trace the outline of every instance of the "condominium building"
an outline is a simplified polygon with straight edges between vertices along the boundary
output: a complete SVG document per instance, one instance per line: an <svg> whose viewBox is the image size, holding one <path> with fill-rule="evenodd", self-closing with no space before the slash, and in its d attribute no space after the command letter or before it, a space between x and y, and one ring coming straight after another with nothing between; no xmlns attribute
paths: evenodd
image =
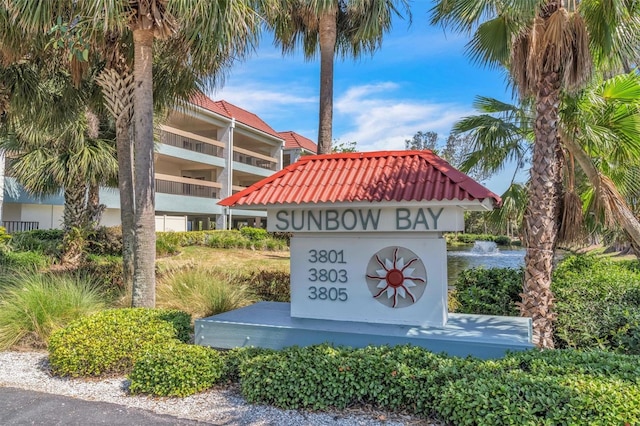
<svg viewBox="0 0 640 426"><path fill-rule="evenodd" d="M223 229L245 225L265 226L266 212L225 209L217 204L219 200L243 189L274 173L303 155L316 153L315 145L311 140L291 131L278 133L257 115L223 100L214 101L201 94L193 97L190 103L174 110L159 130L156 140L155 173L156 195L156 230L192 230ZM57 228L61 226L63 210L63 195L40 198L28 195L12 177L6 177L2 207L2 222L8 230ZM104 188L100 192L101 202L107 206L101 223L108 226L118 225L120 221L118 189Z"/></svg>

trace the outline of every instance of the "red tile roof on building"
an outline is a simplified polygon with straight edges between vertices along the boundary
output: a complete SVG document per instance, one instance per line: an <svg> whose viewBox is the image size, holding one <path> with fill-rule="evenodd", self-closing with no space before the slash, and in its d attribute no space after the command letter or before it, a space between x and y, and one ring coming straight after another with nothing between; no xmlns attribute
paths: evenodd
<svg viewBox="0 0 640 426"><path fill-rule="evenodd" d="M277 138L282 139L282 136L256 115L224 100L214 101L209 98L202 93L198 93L191 98L190 102L205 109L230 119L234 118L238 122L268 134Z"/></svg>
<svg viewBox="0 0 640 426"><path fill-rule="evenodd" d="M280 137L285 140L285 144L284 149L290 149L301 148L306 150L315 154L317 151L317 144L311 140L293 131L286 131L282 132L279 132Z"/></svg>
<svg viewBox="0 0 640 426"><path fill-rule="evenodd" d="M489 199L491 206L500 206L501 198L430 151L424 151L387 151L356 153L332 154L302 157L299 161L243 190L218 202L224 206L259 206L283 204L328 203L351 202L373 202L446 201L463 200L483 202Z"/></svg>

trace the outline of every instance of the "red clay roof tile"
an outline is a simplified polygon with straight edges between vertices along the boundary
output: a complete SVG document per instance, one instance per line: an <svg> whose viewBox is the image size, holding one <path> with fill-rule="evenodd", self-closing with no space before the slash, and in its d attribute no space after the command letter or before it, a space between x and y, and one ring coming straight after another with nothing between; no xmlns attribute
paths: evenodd
<svg viewBox="0 0 640 426"><path fill-rule="evenodd" d="M429 201L461 200L478 201L490 200L494 206L500 206L501 198L430 151L424 151L388 151L319 155L302 157L299 161L243 190L218 202L224 206L259 206L279 204L297 204L334 202Z"/></svg>
<svg viewBox="0 0 640 426"><path fill-rule="evenodd" d="M287 149L301 148L311 152L315 154L317 151L317 145L311 140L293 131L284 131L279 133L280 137L285 140L285 144L284 148Z"/></svg>
<svg viewBox="0 0 640 426"><path fill-rule="evenodd" d="M230 119L235 118L238 122L263 132L280 139L283 139L282 136L256 115L250 112L223 100L217 101L213 101L202 93L198 93L191 97L190 102L205 109Z"/></svg>

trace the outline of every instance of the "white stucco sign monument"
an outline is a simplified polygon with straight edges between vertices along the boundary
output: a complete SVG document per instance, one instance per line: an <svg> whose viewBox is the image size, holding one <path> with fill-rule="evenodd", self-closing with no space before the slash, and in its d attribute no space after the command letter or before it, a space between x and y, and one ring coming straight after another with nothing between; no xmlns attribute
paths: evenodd
<svg viewBox="0 0 640 426"><path fill-rule="evenodd" d="M196 343L225 348L252 345L277 349L293 345L303 346L327 342L358 347L374 344L416 344L437 352L445 351L454 355L487 357L500 356L507 351L531 348L531 319L447 313L447 270L445 232L463 231L465 210L490 210L502 203L500 198L429 151L386 151L382 152L335 154L304 157L281 171L224 200L220 204L230 208L267 210L267 230L291 234L291 303L265 301L196 321Z"/></svg>
<svg viewBox="0 0 640 426"><path fill-rule="evenodd" d="M225 205L267 209L268 231L292 233L291 248L291 316L299 318L441 327L447 322L447 288L446 247L443 232L464 230L464 209L489 210L500 202L498 197L429 151L397 151L393 152L356 153L306 157L252 187L221 202Z"/></svg>

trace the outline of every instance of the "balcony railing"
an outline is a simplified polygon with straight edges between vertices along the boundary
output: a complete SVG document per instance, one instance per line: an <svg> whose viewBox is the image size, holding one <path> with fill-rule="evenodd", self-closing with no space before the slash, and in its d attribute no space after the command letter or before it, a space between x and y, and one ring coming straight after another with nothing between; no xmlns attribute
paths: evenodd
<svg viewBox="0 0 640 426"><path fill-rule="evenodd" d="M33 221L3 221L2 225L5 229L7 233L11 234L17 232L30 231L39 229L39 222Z"/></svg>
<svg viewBox="0 0 640 426"><path fill-rule="evenodd" d="M219 198L221 186L219 183L189 178L160 174L155 175L156 192L169 194L208 198Z"/></svg>
<svg viewBox="0 0 640 426"><path fill-rule="evenodd" d="M234 161L265 169L274 171L276 170L277 162L275 158L260 154L256 153L252 151L240 148L234 146L233 157Z"/></svg>
<svg viewBox="0 0 640 426"><path fill-rule="evenodd" d="M235 194L247 188L248 187L236 185L233 185L232 188L232 194Z"/></svg>
<svg viewBox="0 0 640 426"><path fill-rule="evenodd" d="M166 126L161 126L162 131L160 141L162 143L191 151L213 156L224 158L224 143L192 133Z"/></svg>

